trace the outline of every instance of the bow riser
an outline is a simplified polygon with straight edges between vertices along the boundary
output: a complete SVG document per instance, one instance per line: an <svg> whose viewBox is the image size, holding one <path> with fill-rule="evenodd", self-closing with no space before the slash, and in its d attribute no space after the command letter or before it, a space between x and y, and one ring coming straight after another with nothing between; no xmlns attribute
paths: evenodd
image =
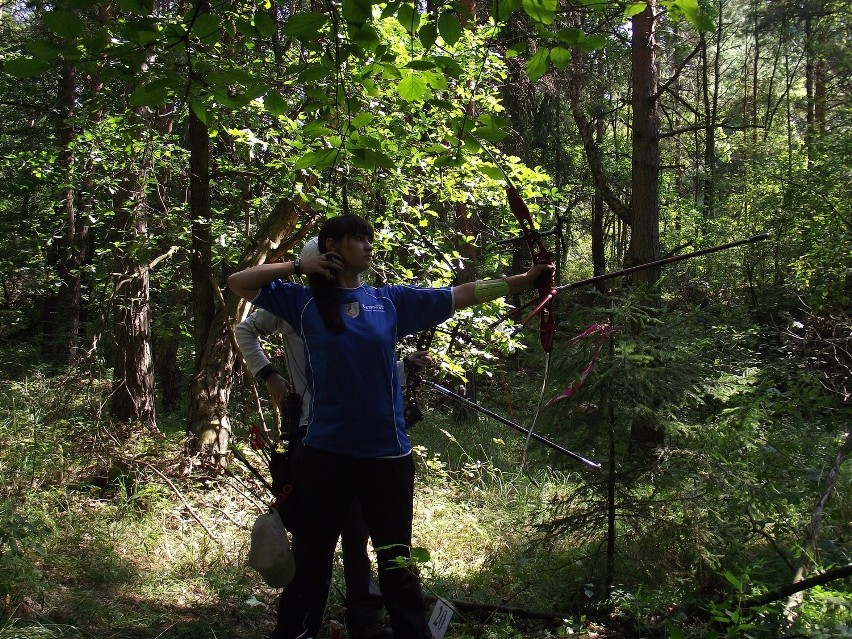
<svg viewBox="0 0 852 639"><path fill-rule="evenodd" d="M527 324L535 315L539 315L540 321L539 337L544 353L550 354L552 348L553 336L555 332L556 322L553 306L554 299L558 292L554 285L554 277L552 271L545 271L535 283L539 295L537 305L520 324L519 330ZM554 264L553 256L541 240L532 218L529 209L514 187L510 186L506 190L510 208L520 225L523 233L522 237L527 243L534 264Z"/></svg>

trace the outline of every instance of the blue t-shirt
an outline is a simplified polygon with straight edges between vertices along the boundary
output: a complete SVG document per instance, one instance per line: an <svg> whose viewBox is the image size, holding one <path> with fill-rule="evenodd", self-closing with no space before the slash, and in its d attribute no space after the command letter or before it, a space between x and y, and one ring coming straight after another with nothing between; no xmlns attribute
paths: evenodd
<svg viewBox="0 0 852 639"><path fill-rule="evenodd" d="M345 326L343 333L335 334L327 330L318 312L310 288L277 280L261 288L253 303L286 320L303 339L307 382L312 394L305 444L325 451L359 457L390 457L408 455L411 449L403 417L403 401L395 352L397 342L401 337L422 331L445 321L453 314L452 290L448 288L421 288L406 286L386 286L378 288L362 285L355 289L337 289Z"/></svg>

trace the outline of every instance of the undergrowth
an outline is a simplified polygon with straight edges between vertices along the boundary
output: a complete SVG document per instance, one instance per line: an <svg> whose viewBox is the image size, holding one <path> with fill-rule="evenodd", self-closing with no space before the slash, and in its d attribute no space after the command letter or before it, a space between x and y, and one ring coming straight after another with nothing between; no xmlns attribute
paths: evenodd
<svg viewBox="0 0 852 639"><path fill-rule="evenodd" d="M448 400L423 393L419 400L427 418L412 431L418 470L414 533L426 596L445 599L456 608L448 639L540 639L571 635L610 637L772 637L780 633L782 601L750 608L744 602L790 581L793 570L807 558L812 573L849 563L850 475L844 469L823 517L816 550L805 542L813 505L848 426L848 411L825 399L805 369L782 357L766 336L697 317L680 327L649 321L641 340L624 331L603 355L577 398L542 410L536 431L603 464L595 472L475 412L461 417ZM273 625L277 592L267 588L246 565L250 526L267 502L261 485L235 460L227 476L205 477L185 462L182 420L167 416L159 420L162 437L111 423L103 416L110 385L74 372L63 375L34 372L9 376L0 389L0 639L31 637L59 638L264 637ZM807 590L789 632L812 637L849 637L852 618L848 579ZM528 354L515 359L514 387L498 377L480 380L480 401L530 426L542 381L533 373L541 363ZM633 425L650 417L666 432L665 445L631 451ZM561 353L548 393L571 380L590 356L581 350ZM342 618L342 574L336 570L328 616ZM659 400L653 408L633 394ZM244 448L251 461L260 468L263 462ZM608 551L608 525L616 537ZM646 391L659 383L679 386Z"/></svg>

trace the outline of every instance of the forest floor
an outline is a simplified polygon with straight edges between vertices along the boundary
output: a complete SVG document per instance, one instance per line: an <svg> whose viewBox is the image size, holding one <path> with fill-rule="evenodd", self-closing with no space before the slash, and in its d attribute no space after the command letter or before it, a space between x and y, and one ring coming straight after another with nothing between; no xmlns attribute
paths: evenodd
<svg viewBox="0 0 852 639"><path fill-rule="evenodd" d="M278 591L268 588L247 564L251 526L268 505L267 491L240 461L232 460L227 473L208 473L188 461L181 417L160 420L164 435L117 430L100 416L106 394L96 384L73 380L32 379L7 384L4 405L12 409L0 419L0 639L263 639L274 627ZM740 618L736 602L712 604L735 577L704 571L701 586L694 578L671 578L679 570L672 537L656 522L631 545L620 539L622 581L602 597L604 521L595 507L583 525L590 533L549 534L543 524L553 521L555 501L573 505L585 471L571 464L558 471L531 452L524 466L520 461L524 438L483 419L458 422L452 412L429 407L427 417L414 432L417 473L414 529L419 571L430 606L440 597L456 607L445 639L549 639L577 635L607 639L733 636L757 617ZM829 590L819 593L819 612L831 611L833 621L808 620L820 637L852 637L852 608ZM328 620L342 620L343 570L338 556L327 612ZM266 475L264 459L245 445L242 426L236 425L234 442L253 466ZM329 623L317 639L332 638Z"/></svg>
<svg viewBox="0 0 852 639"><path fill-rule="evenodd" d="M44 459L34 460L30 476L19 476L20 490L39 495L40 505L23 519L6 510L7 538L18 537L23 546L3 557L9 577L11 562L33 560L31 566L15 565L16 591L7 597L0 620L0 638L95 639L261 638L267 636L274 624L278 591L268 588L247 564L250 528L267 501L263 486L235 459L227 474L214 478L187 466L180 437L135 436L125 441L100 429L95 432L68 433L75 441L56 442L47 434L42 442ZM472 468L454 477L436 468L434 460L417 457L421 470L416 500L415 545L429 549L429 559L419 567L429 602L441 597L459 606L446 634L447 639L475 637L542 639L576 633L605 637L621 636L584 619L572 619L555 611L553 599L558 588L544 582L560 572L551 567L537 579L523 564L541 565L535 551L522 549L526 528L519 525L519 513L506 511L500 494L483 489L494 482L474 475ZM329 621L343 618L341 565L338 557L327 615ZM265 471L263 461L255 452L244 450L252 465ZM318 639L333 636L330 623ZM554 593L546 601L539 598L550 589ZM528 501L527 512L539 505ZM481 467L476 472L497 473Z"/></svg>

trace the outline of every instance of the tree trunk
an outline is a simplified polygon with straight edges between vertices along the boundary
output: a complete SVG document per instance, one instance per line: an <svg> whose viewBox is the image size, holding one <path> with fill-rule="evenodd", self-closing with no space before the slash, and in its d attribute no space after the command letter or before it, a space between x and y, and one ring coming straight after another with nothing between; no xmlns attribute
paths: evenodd
<svg viewBox="0 0 852 639"><path fill-rule="evenodd" d="M113 270L114 293L113 302L113 375L110 417L119 422L140 424L157 433L155 410L155 388L151 339L150 270L147 253L149 239L148 226L147 179L152 166L152 142L146 133L150 128L146 109L139 108L129 119L132 128L128 135L132 141L126 161L126 173L113 199L115 213L116 255ZM143 72L150 61L146 60L142 65Z"/></svg>
<svg viewBox="0 0 852 639"><path fill-rule="evenodd" d="M702 231L706 233L709 228L709 222L715 215L716 185L715 181L716 169L716 126L718 119L718 108L720 73L721 41L722 36L724 1L720 0L717 4L717 20L713 51L712 68L707 49L707 43L702 33L702 51L704 119L705 119L704 174L702 188L702 215L703 227Z"/></svg>
<svg viewBox="0 0 852 639"><path fill-rule="evenodd" d="M177 357L181 341L179 333L173 333L155 341L155 370L160 389L160 401L163 412L168 413L173 413L177 411L180 405L183 387L183 380Z"/></svg>
<svg viewBox="0 0 852 639"><path fill-rule="evenodd" d="M230 379L235 357L227 332L226 318L220 317L217 321L212 274L212 248L209 162L210 158L209 135L207 127L191 109L188 114L189 122L190 180L191 252L190 268L192 281L193 327L195 362L190 383L187 432L194 436L194 447L197 453L212 447L212 453L220 465L224 464L230 430L227 415L227 403L230 391Z"/></svg>
<svg viewBox="0 0 852 639"><path fill-rule="evenodd" d="M114 326L114 366L112 399L110 414L115 421L140 423L156 432L154 379L151 347L151 324L149 282L150 270L147 261L138 257L146 252L141 249L147 239L147 204L144 192L145 179L150 166L150 154L146 148L141 155L140 165L128 167L128 175L118 191L116 205L116 225L122 235L122 245L117 255L115 267Z"/></svg>
<svg viewBox="0 0 852 639"><path fill-rule="evenodd" d="M583 83L587 73L587 68L579 62L581 56L576 51L572 59L579 61L571 66L571 72L568 77L568 96L572 115L583 143L585 155L592 175L596 192L606 203L610 210L629 226L633 225L633 213L628 206L621 201L611 187L609 177L606 173L604 159L600 148L596 142L594 124L584 111L581 97L583 92Z"/></svg>
<svg viewBox="0 0 852 639"><path fill-rule="evenodd" d="M60 117L57 129L57 139L60 147L57 162L63 177L63 184L57 198L56 211L62 220L62 235L51 248L48 259L57 274L59 283L58 291L46 302L44 315L42 352L46 359L54 362L75 365L79 359L79 338L82 295L81 265L86 261L87 235L88 227L76 213L75 205L74 168L75 160L73 147L75 136L74 118L76 110L77 90L77 76L74 67L70 63L62 61L60 69L58 93Z"/></svg>
<svg viewBox="0 0 852 639"><path fill-rule="evenodd" d="M227 447L231 432L227 409L236 358L236 350L230 333L232 324L241 320L246 311L246 302L228 291L224 294L225 308L220 307L211 319L205 335L205 341L197 355L195 370L190 381L187 433L191 436L190 447L192 452L210 454L213 458L214 468L221 468L226 462ZM300 218L304 221L313 218L306 200L294 200L280 200L263 225L258 228L257 238L236 268L240 270L264 263L279 256L301 242L313 226L305 223L299 231L295 230ZM212 273L208 270L209 290L213 291ZM310 191L310 184L306 184L304 191Z"/></svg>
<svg viewBox="0 0 852 639"><path fill-rule="evenodd" d="M649 0L645 11L633 17L632 54L633 131L632 166L632 225L627 267L659 259L659 194L660 160L659 141L660 121L658 87L658 74L655 53L656 0ZM640 271L634 275L634 282L653 284L659 279L659 268Z"/></svg>
<svg viewBox="0 0 852 639"><path fill-rule="evenodd" d="M805 17L805 79L806 101L806 117L805 144L809 167L812 162L813 156L813 144L815 136L815 106L814 93L815 75L815 63L813 18L809 11Z"/></svg>
<svg viewBox="0 0 852 639"><path fill-rule="evenodd" d="M594 276L605 274L606 270L605 239L605 204L603 196L596 187L592 202L592 236L591 240L593 271ZM602 141L604 132L604 122L602 118L598 118L596 124L596 147ZM595 286L598 291L602 293L606 290L606 283L598 282Z"/></svg>

